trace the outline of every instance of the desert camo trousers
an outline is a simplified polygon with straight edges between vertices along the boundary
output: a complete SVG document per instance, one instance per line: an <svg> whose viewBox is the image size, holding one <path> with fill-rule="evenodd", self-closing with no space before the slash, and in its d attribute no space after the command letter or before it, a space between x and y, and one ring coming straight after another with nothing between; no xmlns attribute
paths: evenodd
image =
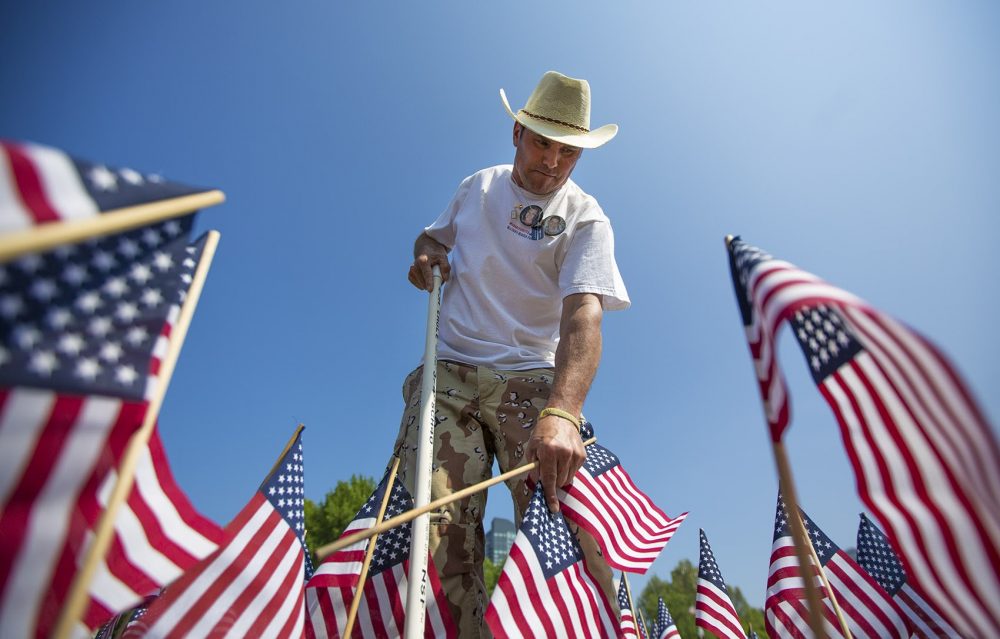
<svg viewBox="0 0 1000 639"><path fill-rule="evenodd" d="M539 413L546 403L553 379L553 369L536 369L524 371L502 371L443 360L437 363L435 447L432 475L431 500L441 497L490 478L494 459L503 472L522 464L524 449ZM483 520L488 492L483 491L431 512L430 550L450 606L450 611L462 638L491 637L483 618L488 602L483 576L484 542ZM400 455L399 478L413 495L422 370L422 366L411 372L402 385L405 408L394 450ZM613 588L611 572L592 536L570 523L582 547L588 569L601 586L609 603L617 614L617 597ZM515 522L518 527L531 495L525 484L525 475L506 481L513 499Z"/></svg>

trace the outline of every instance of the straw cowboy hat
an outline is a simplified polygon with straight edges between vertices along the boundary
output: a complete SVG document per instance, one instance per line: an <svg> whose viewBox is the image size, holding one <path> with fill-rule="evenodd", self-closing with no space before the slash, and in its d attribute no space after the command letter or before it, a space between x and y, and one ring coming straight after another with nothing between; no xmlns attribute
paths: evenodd
<svg viewBox="0 0 1000 639"><path fill-rule="evenodd" d="M500 88L500 97L509 115L516 121L538 134L560 143L583 148L596 148L611 140L618 132L617 124L609 124L590 131L590 86L586 80L571 78L554 71L547 71L521 110L515 114L510 107L504 89Z"/></svg>

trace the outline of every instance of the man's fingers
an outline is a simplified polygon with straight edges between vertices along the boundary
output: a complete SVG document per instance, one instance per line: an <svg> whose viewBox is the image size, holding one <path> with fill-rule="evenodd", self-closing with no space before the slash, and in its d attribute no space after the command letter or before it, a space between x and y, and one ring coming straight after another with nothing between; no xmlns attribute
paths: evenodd
<svg viewBox="0 0 1000 639"><path fill-rule="evenodd" d="M550 511L555 512L559 512L559 505L557 495L557 488L560 486L558 478L558 469L555 460L549 460L547 464L540 461L540 475L545 497Z"/></svg>

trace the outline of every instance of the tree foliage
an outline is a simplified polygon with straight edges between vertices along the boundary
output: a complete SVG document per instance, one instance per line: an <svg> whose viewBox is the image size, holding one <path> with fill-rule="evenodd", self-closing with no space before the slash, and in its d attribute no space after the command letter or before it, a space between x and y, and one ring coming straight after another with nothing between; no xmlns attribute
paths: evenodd
<svg viewBox="0 0 1000 639"><path fill-rule="evenodd" d="M495 564L488 558L484 558L484 580L487 592L487 597L491 597L494 589L498 581L501 571L502 573L503 561L499 564Z"/></svg>
<svg viewBox="0 0 1000 639"><path fill-rule="evenodd" d="M684 558L672 569L669 581L654 576L649 579L640 596L637 603L649 624L654 623L657 615L658 599L662 597L670 612L682 637L692 639L699 636L695 624L694 611L698 573L697 567ZM751 607L738 587L726 585L745 630L749 622L762 639L767 637L763 625L763 610ZM711 632L704 635L711 636Z"/></svg>
<svg viewBox="0 0 1000 639"><path fill-rule="evenodd" d="M305 523L309 548L314 550L339 538L360 508L376 489L376 481L371 478L354 474L348 481L338 481L334 489L326 494L322 502L316 503L306 498L304 506Z"/></svg>

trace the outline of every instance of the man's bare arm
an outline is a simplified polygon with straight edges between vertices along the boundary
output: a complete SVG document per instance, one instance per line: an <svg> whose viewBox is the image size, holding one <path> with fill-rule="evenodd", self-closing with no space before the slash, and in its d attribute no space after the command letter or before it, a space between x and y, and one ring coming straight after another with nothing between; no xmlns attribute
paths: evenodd
<svg viewBox="0 0 1000 639"><path fill-rule="evenodd" d="M571 295L564 299L560 327L560 340L555 357L555 378L547 406L560 409L574 416L579 416L600 362L602 344L601 323L603 315L601 299L598 295L586 293ZM547 415L537 422L526 448L526 457L529 462L538 459L540 467L535 476L541 479L550 510L559 511L556 489L569 484L585 459L586 454L577 428L569 420L553 415Z"/></svg>
<svg viewBox="0 0 1000 639"><path fill-rule="evenodd" d="M409 269L408 280L417 288L428 291L432 290L433 281L432 266L439 265L443 282L448 280L450 273L450 265L447 257L448 251L447 247L422 232L415 241L413 250L414 260Z"/></svg>

